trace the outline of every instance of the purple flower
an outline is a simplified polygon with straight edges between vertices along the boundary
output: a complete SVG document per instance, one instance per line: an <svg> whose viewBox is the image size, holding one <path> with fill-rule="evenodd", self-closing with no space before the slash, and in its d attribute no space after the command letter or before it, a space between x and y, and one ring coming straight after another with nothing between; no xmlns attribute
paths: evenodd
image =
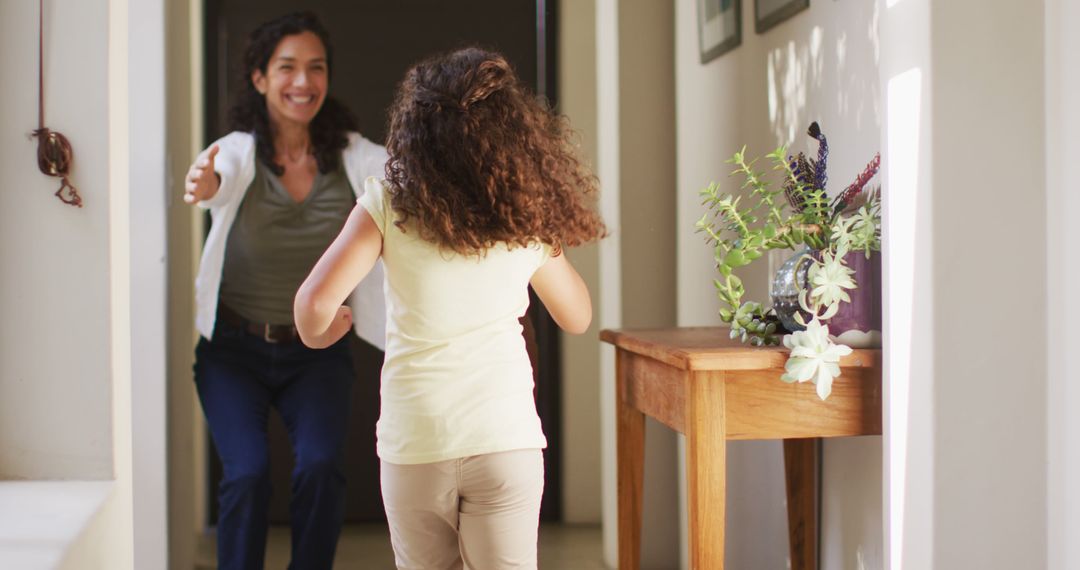
<svg viewBox="0 0 1080 570"><path fill-rule="evenodd" d="M814 187L820 189L824 190L827 180L827 176L826 169L829 150L827 141L817 122L812 122L808 130L808 135L819 141L819 146L817 159L814 165Z"/></svg>

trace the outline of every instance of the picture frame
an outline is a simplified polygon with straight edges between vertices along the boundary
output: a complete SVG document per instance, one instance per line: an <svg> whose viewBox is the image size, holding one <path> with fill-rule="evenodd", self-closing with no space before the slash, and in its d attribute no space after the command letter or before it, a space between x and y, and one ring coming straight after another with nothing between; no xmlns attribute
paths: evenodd
<svg viewBox="0 0 1080 570"><path fill-rule="evenodd" d="M810 0L754 0L755 24L755 33L761 34L774 27L798 13L808 8Z"/></svg>
<svg viewBox="0 0 1080 570"><path fill-rule="evenodd" d="M741 0L696 0L699 37L700 60L703 64L737 47L741 42Z"/></svg>

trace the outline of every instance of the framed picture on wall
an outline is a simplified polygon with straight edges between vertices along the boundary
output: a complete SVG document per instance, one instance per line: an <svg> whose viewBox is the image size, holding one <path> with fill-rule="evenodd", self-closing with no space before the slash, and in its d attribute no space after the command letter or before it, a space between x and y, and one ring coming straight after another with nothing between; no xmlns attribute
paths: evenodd
<svg viewBox="0 0 1080 570"><path fill-rule="evenodd" d="M755 32L760 34L781 23L809 6L809 0L754 0L755 22Z"/></svg>
<svg viewBox="0 0 1080 570"><path fill-rule="evenodd" d="M700 57L701 63L705 63L738 46L741 42L741 0L696 0L698 21Z"/></svg>

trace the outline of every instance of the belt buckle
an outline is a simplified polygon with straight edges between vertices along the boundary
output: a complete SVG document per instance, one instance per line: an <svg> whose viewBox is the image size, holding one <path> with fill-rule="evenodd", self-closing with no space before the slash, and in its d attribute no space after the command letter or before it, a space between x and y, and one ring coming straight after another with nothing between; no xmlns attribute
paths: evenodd
<svg viewBox="0 0 1080 570"><path fill-rule="evenodd" d="M271 329L271 323L264 323L264 331L263 335L264 339L267 343L276 344L280 341L277 339L272 337L270 333Z"/></svg>

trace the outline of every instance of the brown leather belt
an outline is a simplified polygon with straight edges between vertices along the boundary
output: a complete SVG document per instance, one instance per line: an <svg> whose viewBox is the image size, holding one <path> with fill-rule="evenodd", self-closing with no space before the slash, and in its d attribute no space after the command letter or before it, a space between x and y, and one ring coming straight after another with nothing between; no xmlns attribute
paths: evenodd
<svg viewBox="0 0 1080 570"><path fill-rule="evenodd" d="M257 323L248 320L223 304L219 304L217 314L219 320L233 327L241 329L250 334L261 337L265 341L272 344L295 342L300 338L294 325L278 325L267 323Z"/></svg>

